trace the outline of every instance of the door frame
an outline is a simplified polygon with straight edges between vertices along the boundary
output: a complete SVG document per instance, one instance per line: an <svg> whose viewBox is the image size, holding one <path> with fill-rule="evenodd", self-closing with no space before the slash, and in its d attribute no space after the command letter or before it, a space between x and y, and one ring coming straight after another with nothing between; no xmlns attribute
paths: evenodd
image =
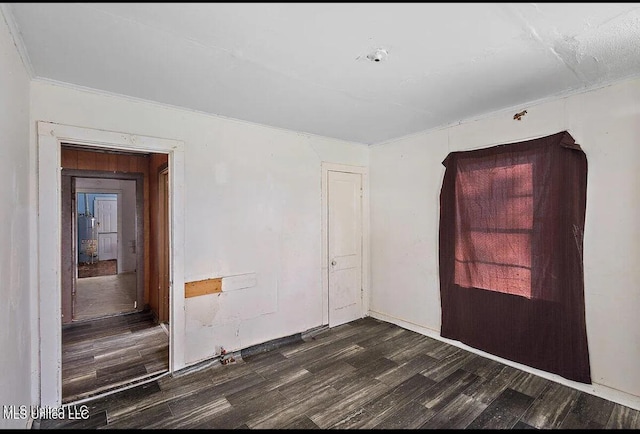
<svg viewBox="0 0 640 434"><path fill-rule="evenodd" d="M122 238L121 234L122 222L121 208L123 194L123 190L119 189L99 188L88 188L85 187L81 188L75 188L76 195L80 193L114 194L117 195L118 219L118 255L117 259L118 265L117 274L121 273L121 264L123 260L124 255L122 246L120 244ZM78 267L77 260L77 255L76 257L76 262L75 266ZM77 208L75 211L77 215ZM75 233L77 236L77 229ZM75 240L76 244L77 246L77 240ZM82 178L81 176L76 178ZM127 178L122 180L128 180Z"/></svg>
<svg viewBox="0 0 640 434"><path fill-rule="evenodd" d="M65 143L88 146L96 148L168 154L170 202L170 267L171 277L170 298L169 369L171 373L185 367L185 344L184 247L185 239L184 210L185 190L184 145L182 141L78 127L37 120L38 191L37 204L37 221L38 273L36 294L37 312L33 337L39 350L39 396L34 398L43 406L59 407L62 402L62 366L61 271L62 266L61 257L62 230L61 213L61 144Z"/></svg>
<svg viewBox="0 0 640 434"><path fill-rule="evenodd" d="M70 169L61 169L61 176L77 179L78 178L109 179L131 181L135 182L136 212L136 218L135 222L136 232L136 299L137 311L143 310L144 306L144 275L145 271L144 266L144 227L143 223L144 203L143 191L144 187L144 182L143 175L139 173L109 172L90 170ZM84 187L75 189L75 194L85 192L108 193L117 194L118 211L118 244L121 240L121 216L122 190L117 189L99 188L88 188ZM73 254L74 280L74 285L77 281L78 256L77 253ZM119 244L117 253L118 267L117 273L119 273L122 262L121 246ZM77 213L77 202L76 209L72 210L71 216L65 216L63 211L62 219L70 217L73 223L77 222L74 213ZM73 234L73 246L77 246L77 227ZM75 302L73 305L72 316L75 312ZM64 254L62 258L63 264L66 259ZM62 278L65 278L64 273Z"/></svg>
<svg viewBox="0 0 640 434"><path fill-rule="evenodd" d="M369 183L368 168L360 166L356 166L326 162L321 162L321 219L322 255L321 266L323 314L322 325L329 325L329 289L328 226L328 172L332 171L359 174L362 176L362 291L362 316L368 316L369 306L370 263L369 254L370 237L369 204Z"/></svg>

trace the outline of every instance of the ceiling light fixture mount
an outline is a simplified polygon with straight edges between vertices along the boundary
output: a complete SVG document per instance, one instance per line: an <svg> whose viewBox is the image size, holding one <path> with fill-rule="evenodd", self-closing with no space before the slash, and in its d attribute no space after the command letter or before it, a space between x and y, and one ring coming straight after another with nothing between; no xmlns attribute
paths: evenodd
<svg viewBox="0 0 640 434"><path fill-rule="evenodd" d="M372 52L367 55L367 59L368 59L373 62L379 62L383 61L387 59L388 53L386 49L378 48Z"/></svg>

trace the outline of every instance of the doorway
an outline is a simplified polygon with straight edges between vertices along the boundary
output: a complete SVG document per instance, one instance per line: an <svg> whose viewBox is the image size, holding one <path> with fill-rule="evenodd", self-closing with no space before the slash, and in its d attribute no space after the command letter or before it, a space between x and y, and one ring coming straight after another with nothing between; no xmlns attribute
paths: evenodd
<svg viewBox="0 0 640 434"><path fill-rule="evenodd" d="M143 310L145 306L145 259L144 212L144 173L92 170L101 167L100 162L107 154L88 149L81 150L65 144L61 148L63 159L61 200L62 242L61 254L62 266L62 286L61 290L62 324ZM96 266L106 267L112 262L115 258L115 274L104 276L81 276L81 269L86 270ZM94 163L79 166L73 163L74 158L85 154L93 154ZM94 207L107 197L111 199L115 196L115 204L109 204L107 214ZM107 238L100 236L100 226L104 227ZM108 252L107 261L103 262L100 253ZM123 157L123 162L129 158L143 158L140 156ZM100 242L109 246L102 248Z"/></svg>
<svg viewBox="0 0 640 434"><path fill-rule="evenodd" d="M136 181L128 179L73 177L71 184L75 191L74 195L76 206L72 206L73 220L76 226L74 244L77 253L72 255L75 261L75 279L72 297L72 321L80 321L137 311L139 305L143 308L143 299L138 300L137 283L137 246L141 245L137 237L139 230L136 226Z"/></svg>
<svg viewBox="0 0 640 434"><path fill-rule="evenodd" d="M158 189L156 179L149 175L153 166L169 160L167 154L145 153L127 153L111 149L100 149L63 143L61 147L62 163L62 265L62 404L92 397L165 373L169 371L169 317L160 325L158 309L151 296L150 273L157 269L155 255L150 253L151 226L157 227L158 214L150 211L158 207L156 198L150 194L151 187ZM112 264L110 272L87 276L80 273L82 267L90 268L97 265L106 269L108 264ZM115 158L115 170L105 170ZM169 252L163 252L163 256L169 256Z"/></svg>
<svg viewBox="0 0 640 434"><path fill-rule="evenodd" d="M121 234L119 234L120 224L121 201L116 193L103 193L91 190L82 191L76 187L75 201L78 207L74 208L75 213L77 249L78 253L77 260L77 278L95 277L118 274L117 266L118 262L117 255L121 240Z"/></svg>
<svg viewBox="0 0 640 434"><path fill-rule="evenodd" d="M62 159L61 147L63 143L69 143L88 146L99 149L116 149L121 151L163 153L169 156L168 166L170 170L170 266L171 278L170 282L169 369L170 373L185 367L185 309L184 286L184 224L185 174L184 145L183 141L73 126L37 120L38 185L37 244L38 261L36 265L37 269L38 298L34 316L37 320L33 326L40 332L34 335L34 353L38 355L37 372L40 387L36 390L36 401L42 406L60 407L62 400L62 306L60 302L63 293L60 269L62 245L68 241L62 238L63 227L60 211L63 205L61 195L63 178L59 167L65 163ZM120 157L110 157L109 164L117 165Z"/></svg>

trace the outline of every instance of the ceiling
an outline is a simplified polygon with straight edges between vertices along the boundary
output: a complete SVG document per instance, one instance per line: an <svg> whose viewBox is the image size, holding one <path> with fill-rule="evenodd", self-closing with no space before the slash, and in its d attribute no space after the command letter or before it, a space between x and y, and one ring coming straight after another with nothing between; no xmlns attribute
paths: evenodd
<svg viewBox="0 0 640 434"><path fill-rule="evenodd" d="M604 85L640 75L640 3L157 3L10 3L6 6L35 78L62 82L266 125L366 144L375 144L496 111ZM378 49L383 60L377 62L369 59Z"/></svg>

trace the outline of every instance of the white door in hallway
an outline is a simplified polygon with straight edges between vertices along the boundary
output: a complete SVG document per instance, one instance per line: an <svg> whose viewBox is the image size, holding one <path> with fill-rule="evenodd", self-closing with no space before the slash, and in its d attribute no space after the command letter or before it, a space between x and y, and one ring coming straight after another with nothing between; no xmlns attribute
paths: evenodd
<svg viewBox="0 0 640 434"><path fill-rule="evenodd" d="M117 199L113 198L96 198L94 201L94 211L98 226L98 260L104 260L117 259L118 243L117 208Z"/></svg>
<svg viewBox="0 0 640 434"><path fill-rule="evenodd" d="M329 294L329 326L333 327L363 317L362 270L362 175L358 173L352 173L336 171L328 171L327 175L328 217L328 272Z"/></svg>

